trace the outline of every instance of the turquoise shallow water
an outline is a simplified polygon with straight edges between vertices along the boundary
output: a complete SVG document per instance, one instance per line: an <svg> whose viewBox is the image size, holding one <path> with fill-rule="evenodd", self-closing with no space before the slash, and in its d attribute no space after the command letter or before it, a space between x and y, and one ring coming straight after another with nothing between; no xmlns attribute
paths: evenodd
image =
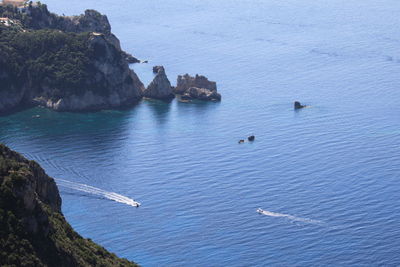
<svg viewBox="0 0 400 267"><path fill-rule="evenodd" d="M172 82L179 73L201 73L216 81L223 98L221 103L167 104L156 101L144 101L130 110L89 113L57 113L39 107L0 118L0 141L40 163L50 176L96 187L140 201L143 205L138 209L103 197L61 187L64 214L75 229L84 236L91 238L117 254L147 266L293 266L382 265L395 266L400 264L400 164L400 80L399 19L400 4L396 1L280 1L179 1L173 0L71 1L65 2L46 0L50 9L61 14L77 14L88 8L94 8L108 15L115 34L120 38L123 48L142 59L148 59L150 64L132 66L146 84L152 79L151 66L163 64ZM293 100L300 100L312 107L297 112L292 111ZM251 133L256 135L256 142L238 145L237 141ZM268 216L255 213L258 207L287 216Z"/></svg>

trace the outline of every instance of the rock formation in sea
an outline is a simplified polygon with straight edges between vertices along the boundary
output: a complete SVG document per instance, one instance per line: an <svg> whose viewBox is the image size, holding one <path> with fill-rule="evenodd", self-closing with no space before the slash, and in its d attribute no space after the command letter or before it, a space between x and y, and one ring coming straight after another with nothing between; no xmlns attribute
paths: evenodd
<svg viewBox="0 0 400 267"><path fill-rule="evenodd" d="M65 219L61 210L61 200L57 186L54 180L46 174L44 170L35 161L30 161L0 143L0 266L9 266L138 266L125 259L121 259L90 240L82 238L79 234L75 232Z"/></svg>
<svg viewBox="0 0 400 267"><path fill-rule="evenodd" d="M294 104L294 109L299 109L307 107L305 106L307 105L302 105L299 101L295 101Z"/></svg>
<svg viewBox="0 0 400 267"><path fill-rule="evenodd" d="M221 99L221 95L215 91L212 91L208 89L195 87L189 87L191 88L187 89L181 97L182 100L191 100L196 99L206 101L220 101Z"/></svg>
<svg viewBox="0 0 400 267"><path fill-rule="evenodd" d="M27 8L29 12L22 14L16 9L5 7L0 7L0 16L6 15L13 18L18 26L8 27L0 24L0 112L7 111L12 108L25 105L42 105L60 111L71 111L94 110L132 105L141 99L144 86L135 73L129 68L127 59L131 61L133 57L121 49L119 39L111 33L111 27L108 21L107 17L93 10L86 10L84 15L70 17L58 16L48 11L46 5L38 4Z"/></svg>
<svg viewBox="0 0 400 267"><path fill-rule="evenodd" d="M172 89L171 84L166 75L165 70L163 66L156 66L153 68L153 72L156 71L157 73L154 78L152 82L149 85L144 91L143 94L145 97L158 99L165 100L170 100L174 98L175 96L173 93Z"/></svg>
<svg viewBox="0 0 400 267"><path fill-rule="evenodd" d="M221 95L217 91L216 82L210 81L204 76L200 75L195 75L197 76L193 77L188 74L184 75L179 75L177 79L177 85L174 89L174 93L181 95L181 99L186 100L191 100L195 99L207 101L221 101Z"/></svg>

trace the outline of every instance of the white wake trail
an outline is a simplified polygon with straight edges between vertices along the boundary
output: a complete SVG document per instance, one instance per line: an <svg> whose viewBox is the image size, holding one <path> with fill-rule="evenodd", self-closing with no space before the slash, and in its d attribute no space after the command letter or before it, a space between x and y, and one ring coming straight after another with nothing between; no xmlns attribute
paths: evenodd
<svg viewBox="0 0 400 267"><path fill-rule="evenodd" d="M284 217L290 220L294 221L298 221L306 223L316 224L320 224L324 223L322 221L310 219L298 217L292 215L279 213L268 211L260 208L256 211L260 214L261 214L272 217Z"/></svg>
<svg viewBox="0 0 400 267"><path fill-rule="evenodd" d="M57 185L71 189L91 194L106 198L110 200L136 207L138 207L142 204L132 199L114 192L109 192L89 185L77 183L61 179L56 179Z"/></svg>

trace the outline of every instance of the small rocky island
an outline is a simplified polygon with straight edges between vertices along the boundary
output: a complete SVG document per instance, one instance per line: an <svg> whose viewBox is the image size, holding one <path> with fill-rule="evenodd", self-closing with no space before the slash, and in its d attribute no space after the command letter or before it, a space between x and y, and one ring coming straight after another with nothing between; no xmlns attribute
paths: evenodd
<svg viewBox="0 0 400 267"><path fill-rule="evenodd" d="M0 143L0 266L7 266L128 266L137 266L136 264L120 258L88 239L83 238L75 232L65 219L61 211L61 200L57 186L54 180L46 174L44 170L34 161L30 161Z"/></svg>
<svg viewBox="0 0 400 267"><path fill-rule="evenodd" d="M174 89L174 93L181 95L182 100L190 101L195 99L207 101L221 101L221 95L217 91L216 82L210 81L204 76L200 75L195 75L197 76L193 77L188 74L184 75L179 75L177 79L177 85Z"/></svg>
<svg viewBox="0 0 400 267"><path fill-rule="evenodd" d="M170 82L168 79L163 66L157 66L153 67L153 73L155 73L156 74L153 80L149 85L143 92L143 96L145 97L163 100L172 100L175 96L172 90L172 87Z"/></svg>
<svg viewBox="0 0 400 267"><path fill-rule="evenodd" d="M296 110L301 109L307 107L306 105L302 105L299 101L295 101L294 104L294 109Z"/></svg>
<svg viewBox="0 0 400 267"><path fill-rule="evenodd" d="M177 79L177 87L172 87L170 82L167 77L163 66L153 66L153 72L155 76L153 80L149 85L143 92L143 96L148 98L159 99L168 101L174 98L175 94L179 95L181 100L185 102L189 102L193 100L214 101L221 101L221 95L217 91L216 82L210 81L204 76L198 75L193 77L188 74L183 75L179 75Z"/></svg>

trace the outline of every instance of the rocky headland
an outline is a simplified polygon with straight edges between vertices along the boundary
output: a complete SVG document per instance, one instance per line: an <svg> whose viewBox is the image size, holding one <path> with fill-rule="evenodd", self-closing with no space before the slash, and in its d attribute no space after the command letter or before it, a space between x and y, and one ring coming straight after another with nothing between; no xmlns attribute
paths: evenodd
<svg viewBox="0 0 400 267"><path fill-rule="evenodd" d="M75 232L65 219L61 211L61 200L57 186L54 180L46 174L44 170L34 161L30 161L0 143L0 266L138 266L125 259L121 259L90 240L82 238L79 234Z"/></svg>
<svg viewBox="0 0 400 267"><path fill-rule="evenodd" d="M46 5L38 3L30 4L20 8L0 4L0 16L9 19L12 23L7 24L0 23L0 113L9 112L21 107L39 105L58 111L75 111L96 110L116 108L133 105L144 97L165 100L171 100L178 94L181 100L188 102L195 99L207 101L221 101L221 95L217 92L216 83L199 74L194 77L187 74L178 76L176 87L172 87L163 66L154 66L155 78L146 88L133 70L129 68L129 64L141 62L130 54L121 49L120 41L112 32L107 17L94 10L86 10L84 14L77 16L60 16L49 12Z"/></svg>
<svg viewBox="0 0 400 267"><path fill-rule="evenodd" d="M128 63L133 57L121 49L119 40L112 33L107 17L93 10L86 10L84 15L69 17L56 15L48 11L46 6L41 4L27 6L24 12L10 6L0 6L0 17L6 16L14 21L13 26L0 25L0 113L16 107L26 105L42 105L60 111L94 110L132 105L141 99L144 86L135 73L129 68Z"/></svg>

